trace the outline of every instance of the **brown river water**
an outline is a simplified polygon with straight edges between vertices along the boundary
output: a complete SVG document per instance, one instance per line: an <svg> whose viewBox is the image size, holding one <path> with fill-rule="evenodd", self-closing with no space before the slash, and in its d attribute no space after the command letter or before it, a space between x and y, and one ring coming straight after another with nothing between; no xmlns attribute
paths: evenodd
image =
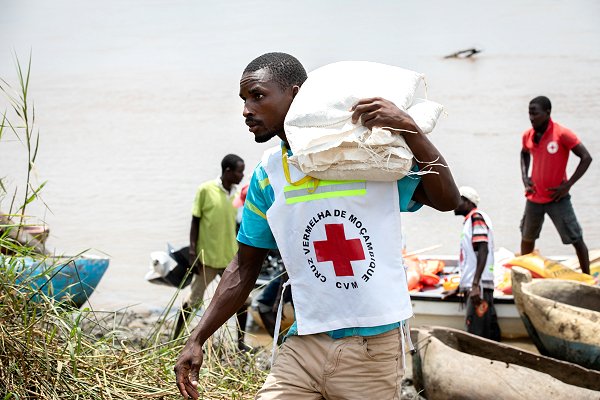
<svg viewBox="0 0 600 400"><path fill-rule="evenodd" d="M300 3L257 1L197 2L178 0L80 2L71 0L49 2L0 0L0 77L16 84L15 53L24 64L32 52L30 93L41 141L34 182L47 182L42 194L48 209L39 201L28 209L52 228L48 246L69 255L86 249L111 256L111 266L91 300L97 308L129 306L159 308L166 304L175 291L144 282L150 252L165 249L167 241L177 246L187 243L192 200L198 183L219 176L219 162L226 153L235 152L246 160L248 180L266 145L255 145L243 122L237 84L242 70L253 57L268 51L286 51L298 57L309 70L338 60L367 60L397 65L426 74L429 98L445 105L447 113L430 136L446 157L458 184L476 187L482 197L481 206L493 219L497 245L517 252L520 239L518 227L524 203L519 163L521 133L529 126L527 107L529 99L544 93L553 101L553 118L575 131L596 160L572 190L573 202L589 248L600 248L599 200L600 196L600 136L595 131L600 113L600 3L593 0L476 2L323 1L311 0ZM452 214L424 210L403 218L408 250L437 246L435 253L456 254L462 220ZM0 173L10 193L24 181L26 166L24 146L7 132L0 141ZM575 255L573 249L564 245L548 220L537 244L543 254ZM445 55L471 46L484 50L471 60L443 59ZM571 159L568 174L574 170L577 160ZM3 198L0 208L8 208L9 198Z"/></svg>

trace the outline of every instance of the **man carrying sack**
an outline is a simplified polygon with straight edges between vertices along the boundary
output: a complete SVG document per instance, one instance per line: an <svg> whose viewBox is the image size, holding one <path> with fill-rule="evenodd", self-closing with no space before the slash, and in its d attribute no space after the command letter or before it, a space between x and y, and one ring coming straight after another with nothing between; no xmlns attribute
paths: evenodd
<svg viewBox="0 0 600 400"><path fill-rule="evenodd" d="M424 205L443 211L455 210L459 200L458 190L447 166L429 165L433 173L386 182L355 180L317 182L287 162L291 152L284 128L284 120L291 104L307 77L304 67L292 56L282 53L268 53L257 58L247 66L240 80L240 96L244 102L243 116L257 143L265 142L276 136L282 140L281 145L266 151L260 164L255 168L246 199L242 223L238 236L239 251L225 271L211 303L183 349L175 366L177 385L183 397L199 398L198 377L203 357L202 345L244 302L256 281L262 263L270 248L278 247L288 271L296 315L296 322L282 345L266 382L257 395L257 399L312 399L333 398L356 399L372 398L385 399L399 398L404 365L404 339L408 334L405 322L412 314L401 251L400 211L413 211ZM417 160L445 162L442 155L421 131L412 118L389 101L381 98L368 98L357 101L352 110L351 123L372 127L390 127L399 131ZM416 161L416 169L426 165Z"/></svg>

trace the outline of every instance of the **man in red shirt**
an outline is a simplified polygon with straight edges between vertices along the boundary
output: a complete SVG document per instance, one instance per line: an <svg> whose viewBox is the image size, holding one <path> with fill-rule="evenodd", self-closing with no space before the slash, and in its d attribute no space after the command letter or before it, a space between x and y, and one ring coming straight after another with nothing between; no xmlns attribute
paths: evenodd
<svg viewBox="0 0 600 400"><path fill-rule="evenodd" d="M551 102L546 96L538 96L529 102L529 117L533 128L524 132L521 153L521 170L527 201L521 225L521 254L528 254L534 250L535 240L539 237L545 214L549 215L558 231L564 244L572 244L576 251L582 272L589 274L589 253L571 203L569 191L572 185L581 178L590 165L592 158L585 147L573 132L553 121L550 116L551 110ZM567 180L566 167L570 151L581 159L575 171ZM529 177L529 168L532 155L533 159L531 173Z"/></svg>

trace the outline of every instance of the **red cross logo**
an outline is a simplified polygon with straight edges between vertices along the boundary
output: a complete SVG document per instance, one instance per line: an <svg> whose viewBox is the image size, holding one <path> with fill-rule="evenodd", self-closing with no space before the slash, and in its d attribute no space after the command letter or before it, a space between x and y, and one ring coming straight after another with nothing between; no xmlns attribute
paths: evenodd
<svg viewBox="0 0 600 400"><path fill-rule="evenodd" d="M343 224L325 224L325 228L327 240L323 241L314 241L314 245L317 261L322 262L332 261L336 276L354 276L351 261L365 260L365 258L362 244L360 239L351 239L347 240L345 236Z"/></svg>

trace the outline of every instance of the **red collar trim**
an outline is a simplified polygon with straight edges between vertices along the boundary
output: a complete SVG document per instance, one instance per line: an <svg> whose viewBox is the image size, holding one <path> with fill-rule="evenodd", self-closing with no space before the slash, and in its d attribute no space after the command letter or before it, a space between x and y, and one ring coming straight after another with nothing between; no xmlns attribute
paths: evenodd
<svg viewBox="0 0 600 400"><path fill-rule="evenodd" d="M472 215L478 211L477 207L473 208L465 217L464 219L465 223L468 219L470 219Z"/></svg>

